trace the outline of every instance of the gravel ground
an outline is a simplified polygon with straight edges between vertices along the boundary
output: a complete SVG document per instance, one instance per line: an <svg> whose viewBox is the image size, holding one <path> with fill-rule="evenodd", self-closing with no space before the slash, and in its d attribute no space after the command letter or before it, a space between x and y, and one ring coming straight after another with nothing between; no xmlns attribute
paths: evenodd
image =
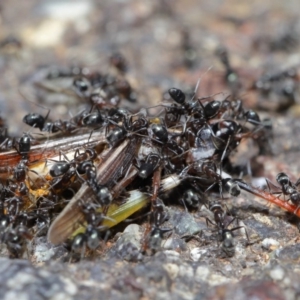
<svg viewBox="0 0 300 300"><path fill-rule="evenodd" d="M299 152L300 102L298 85L295 86L295 102L286 109L282 105L283 98L271 94L267 102L250 88L253 81L266 71L276 72L291 67L298 68L300 60L300 30L298 1L259 1L243 2L234 0L226 1L142 1L49 1L14 1L2 0L0 4L0 69L1 73L0 90L0 111L9 126L10 135L19 135L28 129L21 121L25 114L33 111L46 114L44 107L51 108L50 116L64 117L79 110L82 104L72 94L60 99L58 89L69 89L70 82L55 82L44 78L54 67L85 66L92 70L111 70L107 58L115 51L121 51L128 61L127 78L138 93L138 106L160 103L164 91L173 86L193 89L200 77L199 96L221 93L222 98L232 92L224 83L224 69L215 52L221 46L227 48L231 64L240 76L246 106L262 110L260 115L272 118L274 130L271 148L273 155L259 155L256 160L258 167L255 180L266 177L274 182L277 173L281 171L288 173L294 181L300 174ZM4 253L0 261L0 292L3 299L168 299L260 299L300 299L299 278L300 267L299 260L300 254L298 220L271 207L244 192L236 199L228 200L228 208L234 207L248 232L252 245L247 247L245 233L241 229L236 242L236 254L233 258L223 257L217 243L206 228L205 208L188 215L180 206L169 206L170 219L165 226L173 229L171 235L163 242L162 250L152 256L142 256L139 251L144 224L132 224L119 233L96 253L76 263L70 263L70 256L62 246L56 247L50 246L42 236L34 240L29 250L29 260L9 260ZM194 234L202 232L197 239L183 240L181 236Z"/></svg>

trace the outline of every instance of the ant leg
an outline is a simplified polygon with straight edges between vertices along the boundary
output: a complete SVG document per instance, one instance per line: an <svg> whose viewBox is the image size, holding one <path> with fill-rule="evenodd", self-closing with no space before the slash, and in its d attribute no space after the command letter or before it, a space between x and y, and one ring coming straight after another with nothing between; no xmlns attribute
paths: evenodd
<svg viewBox="0 0 300 300"><path fill-rule="evenodd" d="M143 236L141 249L142 253L147 253L147 249L148 250L151 248L150 243L151 235L153 231L153 228L158 229L159 229L158 224L155 224L157 220L155 220L155 215L157 211L157 209L161 208L163 209L160 204L160 201L157 201L161 180L161 172L162 168L160 165L154 172L153 176L152 187L153 189L151 199L151 207L150 220L147 224L147 226ZM164 213L160 212L159 215L162 213L163 214ZM149 223L154 222L151 224Z"/></svg>
<svg viewBox="0 0 300 300"><path fill-rule="evenodd" d="M86 243L85 241L81 249L80 254L80 261L84 259L86 251L87 246L86 248Z"/></svg>
<svg viewBox="0 0 300 300"><path fill-rule="evenodd" d="M147 250L149 247L148 239L151 231L151 226L149 222L146 224L146 228L143 234L143 237L141 243L141 251L143 254L147 253Z"/></svg>
<svg viewBox="0 0 300 300"><path fill-rule="evenodd" d="M154 171L152 185L153 190L152 193L153 193L151 199L151 204L152 208L151 211L155 210L154 209L157 205L157 199L160 186L161 180L161 175L162 167L160 166Z"/></svg>
<svg viewBox="0 0 300 300"><path fill-rule="evenodd" d="M135 218L128 218L122 222L126 223L130 223L135 222L135 221L145 217L149 216L151 212L147 212L147 213L141 215Z"/></svg>
<svg viewBox="0 0 300 300"><path fill-rule="evenodd" d="M196 233L193 235L185 235L180 237L180 239L185 239L186 241L187 242L191 240L191 239L195 239L197 241L202 244L203 243L203 239L201 239L202 234L204 229L200 231L201 232ZM200 236L200 237L196 235L197 234L201 235Z"/></svg>
<svg viewBox="0 0 300 300"><path fill-rule="evenodd" d="M63 156L66 161L69 162L70 162L70 161L64 152L61 151L63 150L59 150L59 157L61 161L61 156ZM79 153L79 149L76 149L75 153L78 151ZM75 156L75 154L73 155Z"/></svg>
<svg viewBox="0 0 300 300"><path fill-rule="evenodd" d="M234 221L237 221L238 223L238 219L235 217L234 216L226 226L226 228L230 226Z"/></svg>
<svg viewBox="0 0 300 300"><path fill-rule="evenodd" d="M244 228L246 236L248 243L249 246L251 244L250 241L248 233L245 227L246 226L238 226L236 227L231 229L231 231L240 230L238 229Z"/></svg>
<svg viewBox="0 0 300 300"><path fill-rule="evenodd" d="M209 223L213 225L213 226L217 226L217 224L212 221L208 218L206 218L206 224L208 228L209 226L208 227Z"/></svg>
<svg viewBox="0 0 300 300"><path fill-rule="evenodd" d="M209 186L204 192L205 193L206 193L214 187L217 183L215 182Z"/></svg>
<svg viewBox="0 0 300 300"><path fill-rule="evenodd" d="M184 198L183 200L183 197L181 201L184 207L186 212L188 213L188 211Z"/></svg>
<svg viewBox="0 0 300 300"><path fill-rule="evenodd" d="M251 176L250 177L251 180L252 178L252 172L251 163L249 159L247 162L247 175ZM241 175L240 178L242 177Z"/></svg>
<svg viewBox="0 0 300 300"><path fill-rule="evenodd" d="M284 200L285 202L285 199L286 201L285 196L282 192L271 192L271 186L276 187L274 188L279 189L279 187L274 184L267 178L265 178L265 182L266 181L269 193L273 194L274 195L281 195L283 194Z"/></svg>

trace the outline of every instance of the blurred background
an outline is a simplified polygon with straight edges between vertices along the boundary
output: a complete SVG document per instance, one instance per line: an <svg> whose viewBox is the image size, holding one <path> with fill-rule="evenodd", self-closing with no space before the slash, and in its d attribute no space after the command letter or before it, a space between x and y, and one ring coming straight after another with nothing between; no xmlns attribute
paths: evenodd
<svg viewBox="0 0 300 300"><path fill-rule="evenodd" d="M184 88L194 88L198 79L202 78L198 93L203 96L210 94L222 93L226 94L227 90L220 72L224 72L224 67L215 52L222 46L227 49L231 65L241 74L242 80L250 81L244 85L249 88L253 80L268 70L280 70L300 64L299 43L300 23L298 13L298 1L218 1L173 0L153 1L121 0L117 1L69 0L56 1L50 0L39 1L35 0L19 1L2 0L0 4L0 110L7 121L11 133L15 133L22 127L21 118L28 112L42 110L29 101L39 102L32 86L37 82L47 86L43 80L54 67L64 68L74 66L86 67L90 69L105 72L109 70L108 59L113 52L122 52L128 63L127 78L138 93L138 102L142 104L160 102L164 91L173 86ZM52 97L44 106L51 109L51 115L63 117L77 105L75 100L67 105ZM255 106L255 99L251 98L251 94L248 90L244 97L249 104Z"/></svg>
<svg viewBox="0 0 300 300"><path fill-rule="evenodd" d="M50 119L55 120L68 118L82 110L85 104L72 92L72 80L67 76L57 77L58 72L64 72L79 67L91 72L97 71L104 73L113 71L109 58L115 53L121 53L127 61L126 78L137 93L137 102L130 105L138 107L160 103L166 91L173 86L192 92L200 78L198 96L214 95L222 99L239 91L235 96L243 100L245 106L259 111L261 118L271 118L273 123L272 155L260 155L255 160L264 172L260 175L265 184L264 176L275 182L276 173L286 172L294 183L300 174L299 150L300 128L299 68L300 58L300 19L299 0L242 1L238 0L184 0L40 0L0 0L0 121L4 120L10 135L19 136L31 129L21 121L24 115L34 111L45 116L50 109ZM103 293L120 289L120 297L114 299L132 299L126 295L127 289L140 292L140 299L148 299L146 295L155 295L161 283L164 297L165 291L174 288L179 297L174 299L193 299L184 294L197 291L199 300L205 295L213 295L208 299L220 299L221 295L228 295L223 299L243 299L298 299L300 294L299 287L299 233L297 228L281 218L275 219L275 226L269 223L264 209L260 219L250 218L248 223L266 236L280 238L280 244L265 251L260 244L256 244L260 256L251 250L249 261L220 260L215 262L217 267L213 274L214 285L207 284L210 270L205 261L200 263L196 273L195 262L171 257L168 270L162 263L166 256L152 256L154 262L136 264L120 263L112 265L83 261L78 265L47 263L41 268L34 269L22 261L0 263L2 276L8 278L8 289L19 289L20 293L38 282L39 293L45 289L49 298L48 285L64 299L96 299L95 290L105 298ZM230 66L239 80L230 85L226 76L226 68L219 54L227 52ZM62 296L61 280L65 285L70 297ZM171 272L175 266L180 276L176 279ZM292 295L287 298L280 292L279 285L286 293ZM15 276L20 268L26 269L21 276ZM17 299L14 292L4 299ZM178 260L183 264L179 268L174 262ZM249 153L248 149L244 147L243 155ZM142 291L147 288L151 291L147 294ZM1 280L0 287L5 284L5 280ZM186 291L179 285L184 283ZM11 268L10 263L19 266ZM170 277L163 275L170 271ZM38 279L34 282L33 273ZM15 283L16 277L20 282Z"/></svg>

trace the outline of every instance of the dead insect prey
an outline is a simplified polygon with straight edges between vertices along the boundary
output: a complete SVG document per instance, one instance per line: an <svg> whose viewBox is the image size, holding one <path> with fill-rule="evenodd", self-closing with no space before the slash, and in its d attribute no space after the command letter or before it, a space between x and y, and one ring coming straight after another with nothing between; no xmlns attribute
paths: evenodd
<svg viewBox="0 0 300 300"><path fill-rule="evenodd" d="M74 75L73 87L79 100L86 105L86 109L67 120L50 120L50 110L43 115L33 112L27 114L22 121L28 125L28 132L19 137L10 137L4 123L0 129L0 169L1 191L0 231L1 241L13 258L22 257L32 239L37 236L46 235L49 242L58 246L67 242L71 254L78 253L83 257L96 250L114 235L114 226L132 217L145 225L140 244L140 251L147 254L159 251L164 237L173 233L167 222L169 215L167 207L175 206L187 212L198 211L204 206L211 215L206 217L207 228L217 232L216 247L221 241L220 251L228 257L235 256L234 234L238 230L244 230L249 244L249 239L246 228L238 223L238 218L231 215L226 205L226 199L238 197L244 191L259 197L299 217L300 213L299 206L300 202L299 181L293 183L284 172L277 175L279 193L274 193L270 189L254 188L249 181L249 175L241 166L233 165L232 160L240 145L249 141L262 153L267 148L272 129L268 120L262 120L254 110L246 109L235 91L232 96L217 101L214 97L198 98L196 92L189 96L179 88L169 88L168 99L153 107L131 110L123 106L124 101L136 101L132 97L132 88L124 78L113 78L95 73ZM248 181L242 177L248 175Z"/></svg>

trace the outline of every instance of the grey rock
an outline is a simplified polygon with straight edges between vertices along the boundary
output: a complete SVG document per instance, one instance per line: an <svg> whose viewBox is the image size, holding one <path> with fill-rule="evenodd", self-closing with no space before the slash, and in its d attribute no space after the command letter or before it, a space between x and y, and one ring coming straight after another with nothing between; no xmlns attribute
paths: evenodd
<svg viewBox="0 0 300 300"><path fill-rule="evenodd" d="M273 249L273 250L279 247L279 242L272 238L265 238L262 242L262 247L267 250Z"/></svg>
<svg viewBox="0 0 300 300"><path fill-rule="evenodd" d="M200 232L202 228L195 220L192 215L186 212L181 212L176 211L178 212L173 213L171 217L170 222L174 228L175 233L179 235L179 236L190 235L194 235Z"/></svg>
<svg viewBox="0 0 300 300"><path fill-rule="evenodd" d="M289 246L281 248L283 249L278 249L276 252L276 257L279 261L286 262L298 262L299 264L300 256L300 244L297 244Z"/></svg>
<svg viewBox="0 0 300 300"><path fill-rule="evenodd" d="M141 260L143 256L140 251L141 245L141 234L139 230L139 226L135 224L130 224L132 225L127 226L125 230L120 236L113 247L109 250L108 256L113 257L118 257L124 259L128 261L137 261Z"/></svg>

